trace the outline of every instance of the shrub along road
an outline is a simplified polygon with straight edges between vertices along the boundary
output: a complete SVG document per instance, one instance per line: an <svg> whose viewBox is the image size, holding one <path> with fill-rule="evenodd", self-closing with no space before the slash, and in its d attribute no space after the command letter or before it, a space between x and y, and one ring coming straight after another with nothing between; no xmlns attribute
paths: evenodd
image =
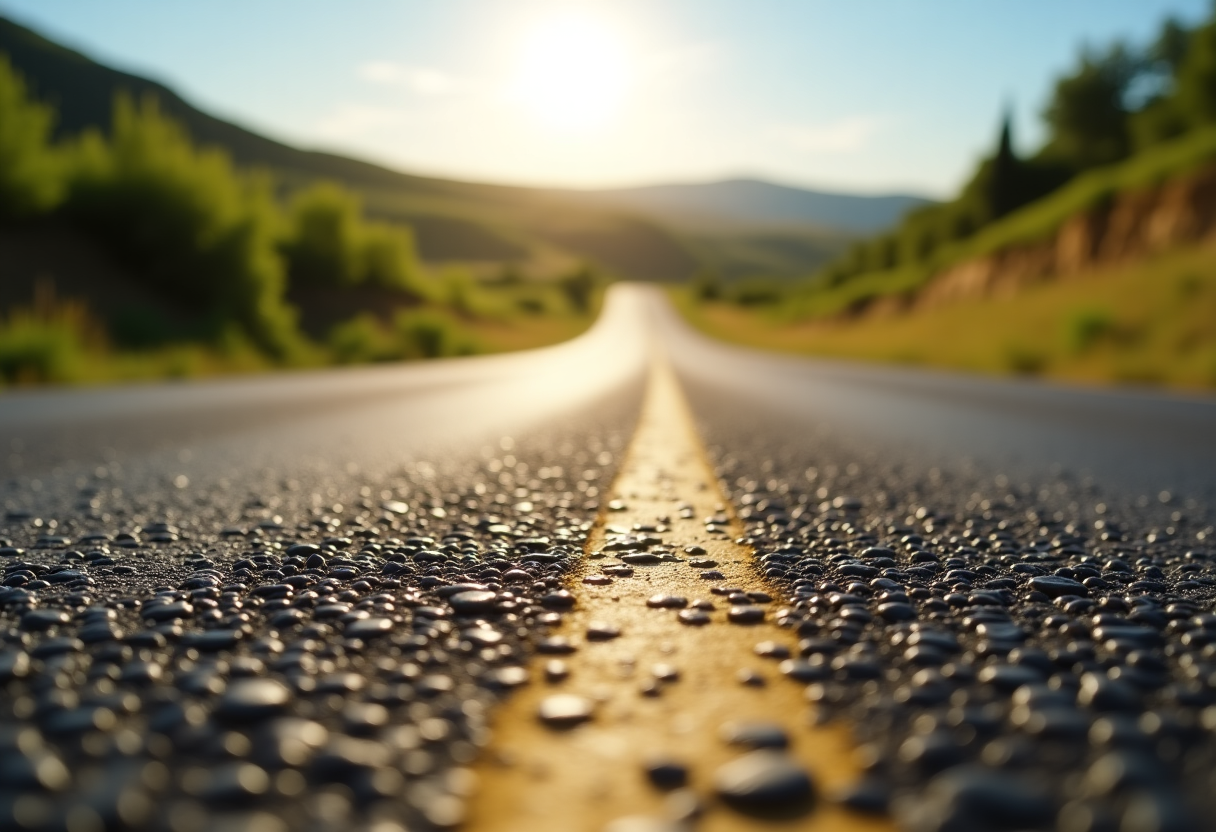
<svg viewBox="0 0 1216 832"><path fill-rule="evenodd" d="M1209 556L1216 485L1216 405L1212 401L986 381L769 356L709 342L684 327L655 290L619 286L592 331L565 345L522 354L185 385L15 394L0 398L5 510L0 547L0 815L6 828L295 829L508 828L524 815L584 818L590 829L637 830L849 823L922 829L1198 829L1211 816L1216 724L1216 570ZM574 800L599 803L585 816L545 810Z"/></svg>

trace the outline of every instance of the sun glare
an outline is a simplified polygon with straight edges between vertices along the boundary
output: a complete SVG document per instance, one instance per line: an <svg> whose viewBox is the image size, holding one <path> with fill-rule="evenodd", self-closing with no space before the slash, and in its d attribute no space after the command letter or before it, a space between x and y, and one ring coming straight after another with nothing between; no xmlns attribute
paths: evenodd
<svg viewBox="0 0 1216 832"><path fill-rule="evenodd" d="M625 50L621 41L610 28L593 19L582 17L567 17L550 20L534 29L524 43L513 85L513 97L527 108L536 118L549 127L570 132L586 132L602 127L617 113L628 84L629 76Z"/></svg>

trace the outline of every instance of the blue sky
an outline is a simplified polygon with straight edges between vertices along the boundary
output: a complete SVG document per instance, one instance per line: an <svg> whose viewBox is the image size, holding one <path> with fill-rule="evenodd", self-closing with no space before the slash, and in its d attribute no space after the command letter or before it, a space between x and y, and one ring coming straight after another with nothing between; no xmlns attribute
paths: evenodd
<svg viewBox="0 0 1216 832"><path fill-rule="evenodd" d="M1042 136L1038 118L1054 77L1073 63L1083 43L1101 47L1116 38L1147 42L1168 13L1193 22L1209 12L1209 0L429 0L207 0L0 0L0 12L109 64L163 81L202 108L288 142L364 157L413 172L484 181L593 187L754 175L792 184L865 192L908 190L941 196L950 193L994 140L999 115L1006 101L1014 107L1019 145L1031 150Z"/></svg>

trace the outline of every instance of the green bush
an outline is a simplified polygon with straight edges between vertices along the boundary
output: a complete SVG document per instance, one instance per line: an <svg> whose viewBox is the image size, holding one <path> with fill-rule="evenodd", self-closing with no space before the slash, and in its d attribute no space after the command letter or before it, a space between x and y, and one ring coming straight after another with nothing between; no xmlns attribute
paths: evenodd
<svg viewBox="0 0 1216 832"><path fill-rule="evenodd" d="M235 318L265 350L283 358L293 352L297 338L292 314L282 301L285 276L275 245L277 218L268 178L237 175L226 153L213 149L196 150L179 124L161 114L154 98L146 98L138 105L125 95L115 101L113 133L108 143L87 135L77 147L64 208L69 216L112 248L150 287L195 307L219 324Z"/></svg>
<svg viewBox="0 0 1216 832"><path fill-rule="evenodd" d="M287 260L291 280L302 285L346 287L365 283L418 295L418 269L412 235L407 228L379 223L365 223L359 197L335 183L322 182L300 191L291 202L288 234L280 246Z"/></svg>
<svg viewBox="0 0 1216 832"><path fill-rule="evenodd" d="M90 326L82 308L70 304L59 304L42 310L16 309L0 321L0 379L7 384L55 383L70 382L81 378L89 350Z"/></svg>
<svg viewBox="0 0 1216 832"><path fill-rule="evenodd" d="M115 311L109 321L108 331L115 344L120 347L135 349L145 349L161 345L172 340L175 333L163 314L154 308L141 304L130 304Z"/></svg>
<svg viewBox="0 0 1216 832"><path fill-rule="evenodd" d="M89 361L84 312L20 312L0 321L0 378L10 383L69 380L95 370L104 376L122 362L187 376L209 371L214 365L255 369L270 361L304 363L331 359L343 363L471 354L479 349L457 318L483 317L493 301L465 270L450 270L434 281L423 277L408 227L365 221L358 196L333 183L316 183L294 194L285 212L275 200L269 175L237 171L224 150L195 147L182 125L162 114L154 97L115 99L111 135L92 129L58 144L51 141L54 109L34 101L6 58L0 54L0 221L50 216L70 222L96 238L154 294L194 313L185 327L167 322L153 306L121 309L108 323L117 345L143 353L113 354L113 367ZM364 314L334 327L323 345L313 345L301 336L285 296L288 281L328 287L378 286L452 310L425 309L402 313L389 326ZM590 311L599 281L584 268L536 292L544 313L567 305L581 314ZM507 273L505 283L532 294L515 273Z"/></svg>
<svg viewBox="0 0 1216 832"><path fill-rule="evenodd" d="M54 207L62 196L63 186L60 157L49 141L55 117L52 108L34 101L29 96L23 77L13 69L7 56L0 52L0 219L19 219L44 213Z"/></svg>
<svg viewBox="0 0 1216 832"><path fill-rule="evenodd" d="M359 239L361 207L357 197L334 183L319 183L296 194L290 208L290 232L282 247L287 258L292 281L307 285L348 286L359 282L361 277Z"/></svg>
<svg viewBox="0 0 1216 832"><path fill-rule="evenodd" d="M478 350L476 343L452 317L438 310L430 309L418 309L398 312L390 326L385 326L372 314L362 314L336 325L329 333L327 345L334 360L342 364L414 359L426 359L476 354Z"/></svg>
<svg viewBox="0 0 1216 832"><path fill-rule="evenodd" d="M331 329L327 341L328 346L335 361L342 364L362 363L387 360L400 357L400 352L374 316L365 313L338 324Z"/></svg>
<svg viewBox="0 0 1216 832"><path fill-rule="evenodd" d="M367 225L362 232L362 243L360 248L362 279L370 284L403 291L418 297L422 296L418 283L419 276L413 237L409 230L403 227L377 223Z"/></svg>
<svg viewBox="0 0 1216 832"><path fill-rule="evenodd" d="M395 329L404 357L434 358L477 354L478 350L476 344L451 317L435 310L420 309L400 312L394 320Z"/></svg>
<svg viewBox="0 0 1216 832"><path fill-rule="evenodd" d="M473 278L465 268L451 267L446 269L440 277L441 290L439 300L446 306L458 314L467 317L475 317L480 313L477 287Z"/></svg>
<svg viewBox="0 0 1216 832"><path fill-rule="evenodd" d="M1066 341L1071 352L1075 354L1083 354L1093 348L1099 341L1114 334L1116 326L1113 317L1108 311L1100 309L1083 309L1073 314L1067 321Z"/></svg>

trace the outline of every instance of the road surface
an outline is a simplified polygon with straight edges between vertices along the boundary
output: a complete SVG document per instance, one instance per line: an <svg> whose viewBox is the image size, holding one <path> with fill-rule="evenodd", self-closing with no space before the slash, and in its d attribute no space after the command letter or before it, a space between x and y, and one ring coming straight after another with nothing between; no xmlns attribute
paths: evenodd
<svg viewBox="0 0 1216 832"><path fill-rule="evenodd" d="M4 587L0 588L0 817L5 828L342 829L509 828L504 794L532 790L519 804L541 814L563 801L560 785L504 752L528 721L549 758L580 758L604 790L587 829L806 828L805 823L921 829L1189 829L1210 827L1216 670L1212 506L1216 490L1216 401L1199 397L1077 389L774 356L711 342L687 329L653 288L616 286L593 330L569 344L515 355L174 385L9 393L0 398ZM681 714L703 695L759 712L732 726L689 723L643 755L586 744L621 714ZM621 674L619 689L601 682L612 647L613 665L703 622L726 673L719 690L699 679L709 651L672 637L670 661ZM634 429L659 395L692 412L659 440ZM627 606L625 640L596 631L584 614ZM650 580L684 603L629 606ZM692 564L708 546L718 569ZM607 563L606 585L582 580Z"/></svg>

